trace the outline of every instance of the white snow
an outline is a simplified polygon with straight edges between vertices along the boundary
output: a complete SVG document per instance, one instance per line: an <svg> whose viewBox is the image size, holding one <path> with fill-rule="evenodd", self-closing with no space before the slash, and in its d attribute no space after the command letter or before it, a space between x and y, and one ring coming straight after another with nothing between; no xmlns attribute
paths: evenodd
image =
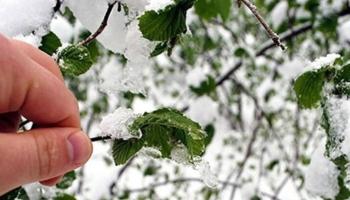
<svg viewBox="0 0 350 200"><path fill-rule="evenodd" d="M324 155L325 145L321 144L312 155L311 162L306 171L305 178L305 186L308 191L315 195L321 196L325 198L334 199L337 194L338 194L339 190L338 181L337 179L340 172L338 170L335 164L328 159Z"/></svg>
<svg viewBox="0 0 350 200"><path fill-rule="evenodd" d="M67 19L66 19L60 15L57 15L52 21L50 25L50 30L58 36L62 43L66 43L71 42L71 40L73 37L74 31L73 26L69 23Z"/></svg>
<svg viewBox="0 0 350 200"><path fill-rule="evenodd" d="M274 8L272 11L270 15L272 20L271 21L274 27L276 28L280 26L285 19L286 21L287 16L288 2L286 1L280 1Z"/></svg>
<svg viewBox="0 0 350 200"><path fill-rule="evenodd" d="M154 48L154 45L148 40L144 38L140 30L139 31L138 21L134 21L126 28L128 29L126 37L126 46L124 54L127 59L131 62L136 63L141 65L138 67L142 68L144 66L140 66L148 64L150 55Z"/></svg>
<svg viewBox="0 0 350 200"><path fill-rule="evenodd" d="M190 163L190 158L187 149L184 145L176 145L178 146L174 146L171 152L171 156L170 154L171 160L172 160L180 164L189 165Z"/></svg>
<svg viewBox="0 0 350 200"><path fill-rule="evenodd" d="M100 25L108 7L108 3L106 1L96 0L66 0L64 3L70 8L75 16L83 25L86 28L92 33L96 31ZM108 26L104 30L97 38L97 39L103 46L112 51L116 53L121 53L125 48L126 30L126 17L124 16L124 12L120 12L119 13L117 9L113 9L108 22Z"/></svg>
<svg viewBox="0 0 350 200"><path fill-rule="evenodd" d="M39 183L31 183L33 184L28 184L23 186L23 187L27 194L30 200L39 200L43 198L50 199L52 199L55 195L56 191L54 187L50 187L44 186Z"/></svg>
<svg viewBox="0 0 350 200"><path fill-rule="evenodd" d="M42 38L39 36L32 33L30 34L25 36L21 34L14 37L14 39L30 44L33 46L37 47L41 46L41 44Z"/></svg>
<svg viewBox="0 0 350 200"><path fill-rule="evenodd" d="M199 87L201 83L207 79L208 71L209 70L204 69L201 67L197 67L188 72L188 73L186 77L186 83L191 86L195 87Z"/></svg>
<svg viewBox="0 0 350 200"><path fill-rule="evenodd" d="M99 126L102 132L101 136L110 136L114 139L120 139L127 140L131 138L140 138L140 133L131 133L128 128L133 122L137 117L138 115L133 112L133 110L121 107L117 109L112 113L104 116Z"/></svg>
<svg viewBox="0 0 350 200"><path fill-rule="evenodd" d="M127 4L129 8L137 11L143 11L148 3L149 0L123 0L120 2Z"/></svg>
<svg viewBox="0 0 350 200"><path fill-rule="evenodd" d="M173 0L149 0L149 4L146 6L146 10L157 10L155 11L163 9L167 6L175 3L174 2Z"/></svg>
<svg viewBox="0 0 350 200"><path fill-rule="evenodd" d="M331 137L338 142L335 146L330 153L331 158L335 158L345 153L350 158L350 149L349 145L350 139L350 103L349 99L330 96L326 104L329 115L329 120L331 125L330 130Z"/></svg>
<svg viewBox="0 0 350 200"><path fill-rule="evenodd" d="M197 169L200 174L200 176L205 184L209 187L212 188L217 188L217 187L219 184L218 178L217 177L213 172L210 167L209 162L203 160L196 164L195 168Z"/></svg>
<svg viewBox="0 0 350 200"><path fill-rule="evenodd" d="M41 27L49 24L51 20L53 13L53 9L56 1L52 0L0 0L0 33L4 34L8 36L13 37L19 35L28 35L33 31Z"/></svg>
<svg viewBox="0 0 350 200"><path fill-rule="evenodd" d="M187 166L191 166L200 174L200 178L201 178L204 184L211 188L215 188L218 186L219 182L216 176L211 169L209 162L206 161L199 157L197 157L193 158L193 163L191 163L191 159L187 149L184 145L181 144L174 147L173 148L171 152L171 160L175 161L176 163L181 164Z"/></svg>
<svg viewBox="0 0 350 200"><path fill-rule="evenodd" d="M189 105L189 110L187 111L187 115L192 119L197 122L201 125L204 126L214 123L217 116L218 116L218 111L217 113L218 106L217 102L213 101L210 97L206 96L203 96L191 101Z"/></svg>
<svg viewBox="0 0 350 200"><path fill-rule="evenodd" d="M320 57L316 59L308 65L309 66L305 68L305 71L316 70L332 65L336 60L337 59L341 57L341 55L332 53L333 54L329 54L323 57Z"/></svg>
<svg viewBox="0 0 350 200"><path fill-rule="evenodd" d="M101 82L100 87L101 90L109 94L115 94L124 91L129 91L133 93L140 93L145 94L145 86L143 81L142 68L141 64L139 64L128 62L126 66L122 67L116 59L117 58L111 58L111 60L104 68L100 75Z"/></svg>

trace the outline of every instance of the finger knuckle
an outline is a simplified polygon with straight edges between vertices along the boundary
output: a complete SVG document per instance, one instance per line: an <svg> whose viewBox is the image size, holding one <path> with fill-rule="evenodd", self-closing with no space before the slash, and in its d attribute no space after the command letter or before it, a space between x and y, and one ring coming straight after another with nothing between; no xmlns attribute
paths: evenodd
<svg viewBox="0 0 350 200"><path fill-rule="evenodd" d="M39 177L45 178L46 177L53 175L53 170L54 166L59 160L58 152L59 148L58 139L56 134L43 134L39 136L34 134L34 138L36 147L37 154L38 170Z"/></svg>

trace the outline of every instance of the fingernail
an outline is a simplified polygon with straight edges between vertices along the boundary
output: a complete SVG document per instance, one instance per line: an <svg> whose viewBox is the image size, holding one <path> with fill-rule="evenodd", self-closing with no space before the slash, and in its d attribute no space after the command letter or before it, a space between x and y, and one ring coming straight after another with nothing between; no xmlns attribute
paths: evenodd
<svg viewBox="0 0 350 200"><path fill-rule="evenodd" d="M86 133L80 132L76 132L69 136L67 141L68 145L68 152L70 160L75 164L82 164L86 162L90 156L91 152L91 146L90 141L85 134Z"/></svg>

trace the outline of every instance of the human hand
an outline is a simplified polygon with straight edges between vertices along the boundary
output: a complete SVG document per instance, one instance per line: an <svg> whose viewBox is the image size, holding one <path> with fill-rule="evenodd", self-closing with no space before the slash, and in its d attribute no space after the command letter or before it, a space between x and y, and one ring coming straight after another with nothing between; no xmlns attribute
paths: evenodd
<svg viewBox="0 0 350 200"><path fill-rule="evenodd" d="M89 139L85 134L81 132L80 125L79 111L76 100L72 93L65 87L63 78L58 67L54 61L44 53L29 45L24 43L6 38L0 34L0 156L0 196L12 189L24 184L39 181L43 184L48 185L53 185L57 183L62 175L80 166L87 161L91 154L92 150L92 146ZM21 115L33 122L40 128L33 129L22 134L13 134L17 132Z"/></svg>

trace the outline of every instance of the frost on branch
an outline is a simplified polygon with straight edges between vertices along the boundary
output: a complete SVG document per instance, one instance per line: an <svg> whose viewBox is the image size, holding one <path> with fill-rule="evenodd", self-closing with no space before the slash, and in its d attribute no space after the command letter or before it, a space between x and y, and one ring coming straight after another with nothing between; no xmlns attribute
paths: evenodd
<svg viewBox="0 0 350 200"><path fill-rule="evenodd" d="M47 26L50 22L53 14L53 8L57 2L54 0L2 0L0 3L1 4L0 9L0 33L4 34L10 37L21 35L27 35L43 26Z"/></svg>
<svg viewBox="0 0 350 200"><path fill-rule="evenodd" d="M139 138L140 134L137 132L130 132L129 127L137 117L139 115L135 114L131 109L122 108L122 107L116 110L112 113L104 117L103 118L99 126L102 132L101 136L109 136L114 139L120 139L127 140L131 138Z"/></svg>
<svg viewBox="0 0 350 200"><path fill-rule="evenodd" d="M305 178L305 183L306 189L315 195L321 196L325 198L332 199L338 194L339 190L338 181L339 171L336 165L325 156L325 151L324 144L321 144L313 154L311 160L311 162L306 171Z"/></svg>

